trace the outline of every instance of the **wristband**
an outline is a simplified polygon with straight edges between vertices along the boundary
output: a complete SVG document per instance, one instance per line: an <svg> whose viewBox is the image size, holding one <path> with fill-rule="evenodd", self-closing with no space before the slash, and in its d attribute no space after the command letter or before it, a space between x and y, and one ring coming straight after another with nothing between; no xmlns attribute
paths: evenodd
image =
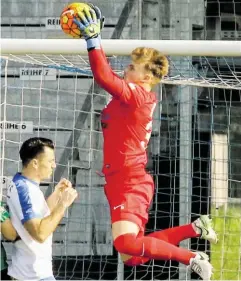
<svg viewBox="0 0 241 281"><path fill-rule="evenodd" d="M87 46L87 50L89 51L93 49L100 49L100 44L101 46L100 39L101 39L99 34L97 37L91 38L86 40Z"/></svg>

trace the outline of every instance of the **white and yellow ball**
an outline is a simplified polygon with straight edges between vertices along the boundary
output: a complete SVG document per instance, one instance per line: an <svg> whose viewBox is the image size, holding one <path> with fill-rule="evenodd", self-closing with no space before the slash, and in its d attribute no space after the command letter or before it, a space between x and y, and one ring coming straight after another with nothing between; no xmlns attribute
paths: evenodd
<svg viewBox="0 0 241 281"><path fill-rule="evenodd" d="M82 10L85 8L90 9L91 7L87 4L89 3L72 3L65 7L61 14L60 19L60 23L61 27L64 32L72 37L77 38L81 38L82 36L80 31L77 26L73 21L74 18L79 19L78 16L78 12L84 11Z"/></svg>

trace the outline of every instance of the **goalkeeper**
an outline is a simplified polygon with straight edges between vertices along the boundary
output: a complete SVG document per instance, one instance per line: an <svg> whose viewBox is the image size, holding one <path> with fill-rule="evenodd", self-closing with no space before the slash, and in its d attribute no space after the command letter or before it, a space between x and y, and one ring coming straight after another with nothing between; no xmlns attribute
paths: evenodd
<svg viewBox="0 0 241 281"><path fill-rule="evenodd" d="M152 177L145 170L147 159L146 150L151 134L153 112L157 103L156 96L152 89L168 72L168 59L156 49L142 47L136 48L131 54L131 63L125 70L123 79L117 76L110 67L101 46L100 32L103 21L99 8L93 5L91 10L86 9L78 14L79 18L74 20L86 41L90 65L96 82L113 97L101 114L101 121L104 140L103 150L104 154L103 172L106 180L105 193L109 203L111 213L113 242L116 249L121 255L124 263L131 266L139 265L152 259L169 260L174 260L189 266L191 270L197 273L205 280L210 280L212 267L208 261L208 257L203 253L198 254L178 247L179 242L187 238L200 237L212 242L216 242L217 238L209 220L208 216L202 216L191 224L155 232L147 236L144 235L145 227L148 220L148 211L154 192L154 185Z"/></svg>

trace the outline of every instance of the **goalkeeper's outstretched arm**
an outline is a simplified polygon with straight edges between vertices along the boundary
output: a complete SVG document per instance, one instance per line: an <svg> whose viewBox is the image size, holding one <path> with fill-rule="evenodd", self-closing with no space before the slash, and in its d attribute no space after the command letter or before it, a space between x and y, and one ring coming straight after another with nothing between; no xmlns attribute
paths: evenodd
<svg viewBox="0 0 241 281"><path fill-rule="evenodd" d="M109 64L101 46L100 32L102 27L103 19L101 15L101 12L98 7L92 5L92 9L79 12L79 20L74 19L75 23L79 28L86 41L90 64L96 82L105 90L111 94L111 95L125 103L135 106L139 106L146 100L145 91L150 92L153 86L159 83L163 77L168 73L168 59L158 51L151 48L137 48L131 53L132 60L132 64L128 66L125 72L125 79L121 78L114 73Z"/></svg>
<svg viewBox="0 0 241 281"><path fill-rule="evenodd" d="M89 51L89 58L90 64L93 74L94 77L99 86L101 87L113 96L122 100L125 102L128 102L128 100L132 93L132 91L127 83L122 79L115 74L110 66L102 49L103 48L97 49L97 48Z"/></svg>
<svg viewBox="0 0 241 281"><path fill-rule="evenodd" d="M114 72L110 66L107 59L101 46L101 41L100 34L103 23L103 17L101 16L101 12L98 7L92 5L92 10L84 10L78 13L80 20L75 19L74 21L81 31L86 41L89 55L89 59L91 68L95 79L98 84L105 90L113 96L120 99L124 102L128 102L132 94L132 90L126 82L114 73Z"/></svg>

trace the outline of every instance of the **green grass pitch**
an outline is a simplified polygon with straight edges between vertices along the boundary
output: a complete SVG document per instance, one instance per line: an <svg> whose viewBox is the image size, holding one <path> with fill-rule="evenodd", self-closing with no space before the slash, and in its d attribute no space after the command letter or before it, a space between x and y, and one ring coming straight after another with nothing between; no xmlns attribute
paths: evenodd
<svg viewBox="0 0 241 281"><path fill-rule="evenodd" d="M213 225L218 234L219 242L215 245L211 245L211 262L214 268L214 272L212 280L241 280L241 206L236 207L228 207L226 211L223 209L213 209L212 212Z"/></svg>

